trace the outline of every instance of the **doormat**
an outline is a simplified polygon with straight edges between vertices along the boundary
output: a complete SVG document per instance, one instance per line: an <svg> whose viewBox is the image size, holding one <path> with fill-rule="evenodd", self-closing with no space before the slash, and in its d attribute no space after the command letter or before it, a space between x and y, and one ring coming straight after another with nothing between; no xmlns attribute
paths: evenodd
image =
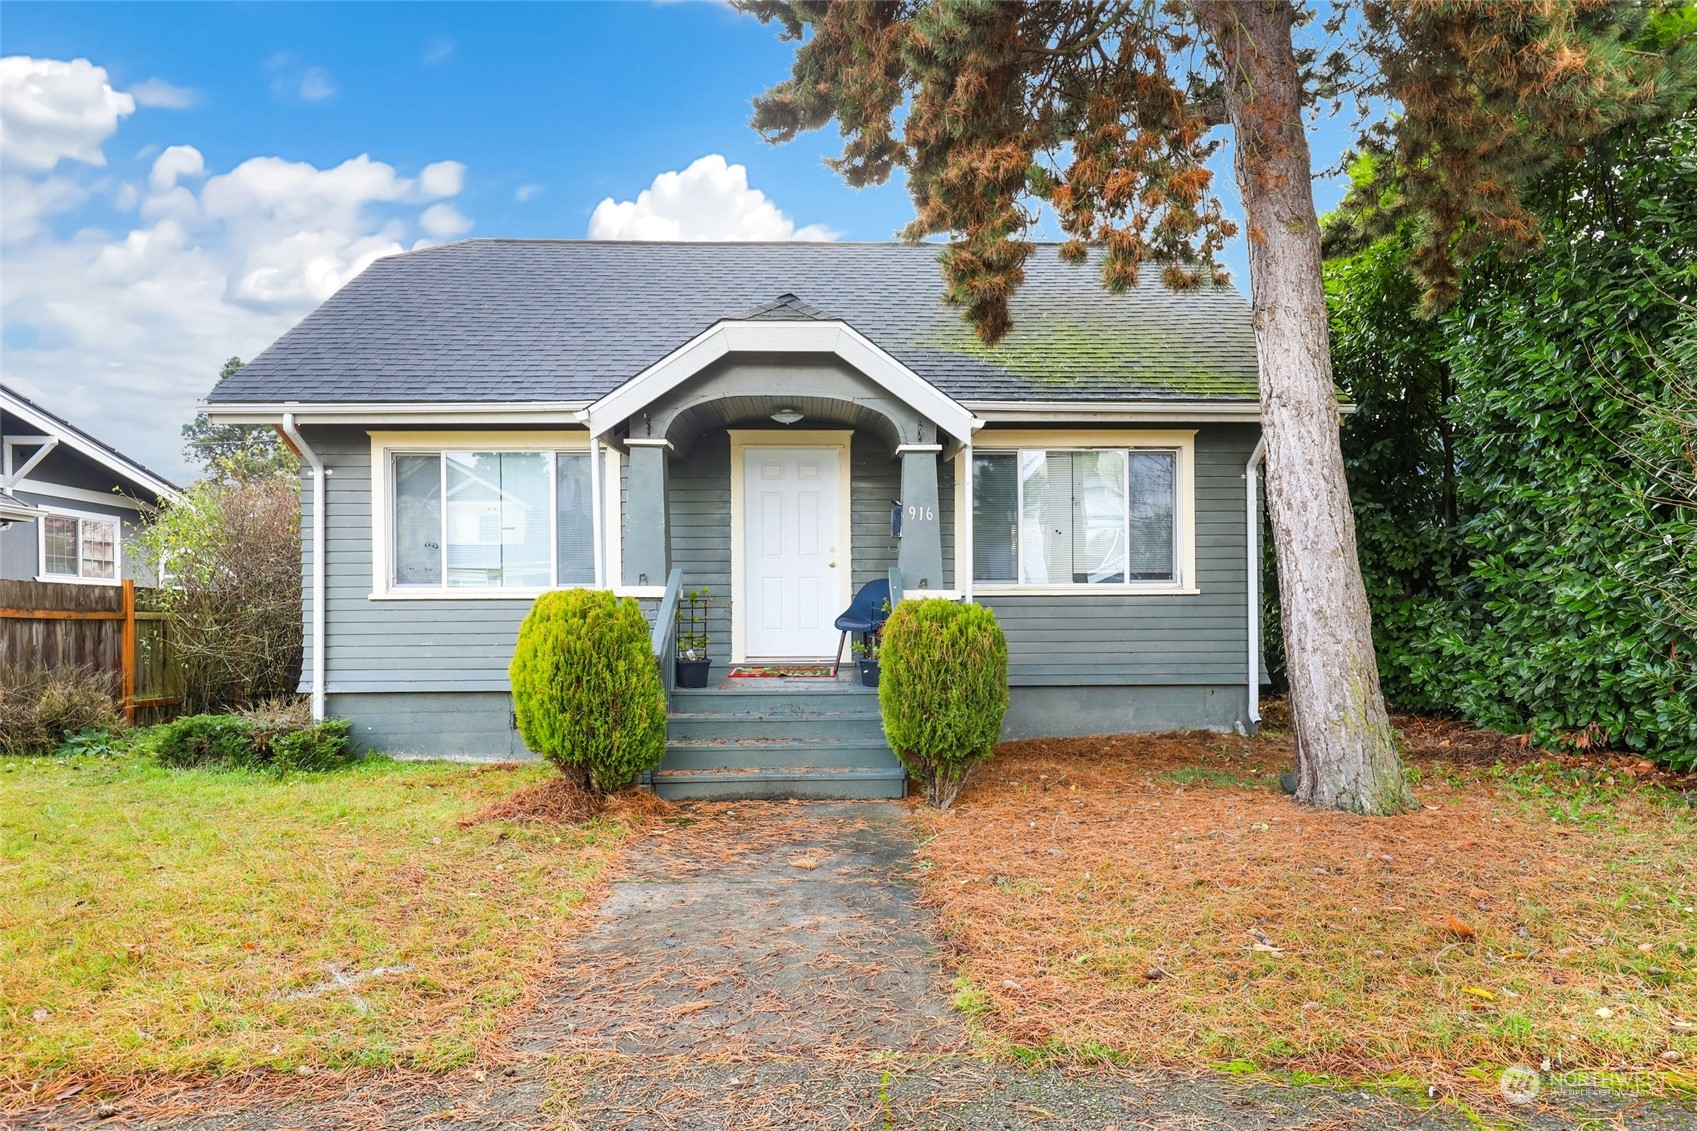
<svg viewBox="0 0 1697 1131"><path fill-rule="evenodd" d="M735 665L730 672L730 678L832 678L832 670L830 665Z"/></svg>

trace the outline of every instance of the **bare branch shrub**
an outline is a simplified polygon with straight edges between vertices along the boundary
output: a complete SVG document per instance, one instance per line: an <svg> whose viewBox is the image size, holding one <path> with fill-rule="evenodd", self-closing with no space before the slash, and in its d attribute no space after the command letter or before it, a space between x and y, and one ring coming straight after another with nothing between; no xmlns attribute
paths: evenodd
<svg viewBox="0 0 1697 1131"><path fill-rule="evenodd" d="M205 711L256 700L288 696L296 689L302 657L302 608L300 511L297 484L291 477L269 476L229 481L204 480L191 487L181 499L165 507L146 527L143 537L146 552L165 581L158 594L158 609L168 615L174 650L182 669L186 709Z"/></svg>
<svg viewBox="0 0 1697 1131"><path fill-rule="evenodd" d="M0 667L0 755L50 754L69 735L87 729L116 728L121 721L113 701L111 675L91 668L73 667L48 670L22 666Z"/></svg>

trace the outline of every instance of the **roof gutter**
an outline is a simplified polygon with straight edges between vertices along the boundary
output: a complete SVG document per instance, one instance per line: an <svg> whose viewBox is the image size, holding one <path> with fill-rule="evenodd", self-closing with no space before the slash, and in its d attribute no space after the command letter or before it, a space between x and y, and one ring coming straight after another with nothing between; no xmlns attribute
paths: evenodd
<svg viewBox="0 0 1697 1131"><path fill-rule="evenodd" d="M311 713L314 721L322 721L326 716L325 660L326 634L326 603L325 599L326 549L325 482L328 472L322 460L299 432L294 412L283 413L278 429L310 468L313 480L312 526L311 661Z"/></svg>
<svg viewBox="0 0 1697 1131"><path fill-rule="evenodd" d="M554 426L578 424L577 412L587 405L587 401L549 401L339 402L307 403L295 401L259 403L213 402L203 401L197 406L215 424L277 425L287 415L304 424L412 424L416 425L533 424Z"/></svg>

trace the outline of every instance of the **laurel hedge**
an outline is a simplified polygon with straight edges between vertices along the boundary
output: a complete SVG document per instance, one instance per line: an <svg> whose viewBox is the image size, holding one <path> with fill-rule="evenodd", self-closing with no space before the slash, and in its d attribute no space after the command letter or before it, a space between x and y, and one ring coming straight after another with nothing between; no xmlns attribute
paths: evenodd
<svg viewBox="0 0 1697 1131"><path fill-rule="evenodd" d="M510 672L516 724L528 748L541 755L584 787L605 793L624 786L660 763L665 753L666 706L658 667L651 649L649 627L636 599L619 600L607 591L572 589L546 593L536 599L519 632Z"/></svg>
<svg viewBox="0 0 1697 1131"><path fill-rule="evenodd" d="M954 803L972 770L988 757L997 742L1008 703L1008 664L1006 639L991 610L983 606L932 598L899 602L883 628L879 698L887 740L910 774L924 784L928 803L944 810Z"/></svg>
<svg viewBox="0 0 1697 1131"><path fill-rule="evenodd" d="M1688 119L1658 130L1625 131L1612 154L1551 184L1543 250L1521 262L1475 264L1458 303L1436 320L1419 316L1419 292L1405 270L1406 246L1393 236L1327 264L1335 371L1359 409L1344 427L1344 446L1386 697L1404 709L1451 714L1549 746L1630 749L1677 769L1697 769L1697 207L1697 121Z"/></svg>

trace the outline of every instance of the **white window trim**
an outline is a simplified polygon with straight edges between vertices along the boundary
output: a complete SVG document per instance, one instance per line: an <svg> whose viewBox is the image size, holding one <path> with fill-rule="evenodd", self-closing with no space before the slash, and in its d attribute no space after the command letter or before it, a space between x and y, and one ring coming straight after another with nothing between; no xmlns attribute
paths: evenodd
<svg viewBox="0 0 1697 1131"><path fill-rule="evenodd" d="M1003 454L1022 450L1147 449L1177 451L1175 474L1175 568L1173 581L1114 584L1062 584L1028 585L972 579L973 597L1063 596L1072 597L1107 596L1188 596L1200 594L1197 578L1195 503L1195 430L1116 429L1112 430L1046 429L1039 430L985 429L974 438L972 456ZM959 520L969 525L973 517L968 513ZM963 564L970 572L974 565L970 559Z"/></svg>
<svg viewBox="0 0 1697 1131"><path fill-rule="evenodd" d="M531 601L551 589L547 587L506 588L442 587L438 588L394 586L391 573L391 548L393 544L392 453L441 453L475 451L559 451L591 453L589 435L582 430L567 431L511 431L467 432L463 431L371 432L371 471L372 589L367 599L387 601ZM550 541L557 556L555 540Z"/></svg>
<svg viewBox="0 0 1697 1131"><path fill-rule="evenodd" d="M49 505L41 505L43 514L34 521L37 531L36 581L46 583L111 587L119 587L124 579L124 533L122 516L89 511L81 511ZM114 578L91 578L78 575L53 574L46 571L46 551L45 547L46 517L74 518L79 520L76 542L79 572L82 564L82 537L81 522L89 520L112 523L114 529Z"/></svg>

